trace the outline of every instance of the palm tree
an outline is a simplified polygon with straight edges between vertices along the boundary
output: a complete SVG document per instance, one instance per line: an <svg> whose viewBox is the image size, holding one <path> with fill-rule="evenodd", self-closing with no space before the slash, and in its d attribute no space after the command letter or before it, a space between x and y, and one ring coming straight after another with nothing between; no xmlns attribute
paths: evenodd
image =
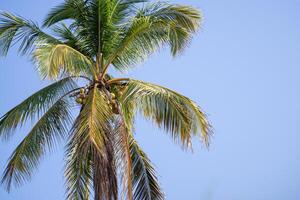
<svg viewBox="0 0 300 200"><path fill-rule="evenodd" d="M148 56L164 46L169 46L174 57L183 51L198 28L201 18L199 11L191 7L160 2L150 3L145 0L67 0L51 10L45 18L42 28L33 22L7 12L2 12L0 20L0 52L5 56L12 45L18 43L20 52L30 57L42 79L50 79L53 83L35 93L0 118L0 137L6 139L11 137L15 129L22 126L28 119L37 121L29 133L17 147L11 156L1 181L9 192L12 185L18 186L30 179L41 158L61 140L67 141L65 174L67 191L67 199L77 199L114 200L120 197L131 200L162 200L164 196L157 179L156 173L149 159L134 138L134 119L137 112L141 113L145 118L151 120L169 133L172 139L186 149L191 147L192 137L200 136L204 144L208 145L211 128L204 114L196 104L188 98L162 86L127 78L115 78L107 71L111 67L123 72L144 61ZM76 112L77 118L71 118ZM120 193L118 187L122 188Z"/></svg>

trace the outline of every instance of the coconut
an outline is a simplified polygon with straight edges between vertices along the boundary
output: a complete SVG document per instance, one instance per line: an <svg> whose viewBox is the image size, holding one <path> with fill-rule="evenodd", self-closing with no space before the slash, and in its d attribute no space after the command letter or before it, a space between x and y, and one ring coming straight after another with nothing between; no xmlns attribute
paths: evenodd
<svg viewBox="0 0 300 200"><path fill-rule="evenodd" d="M116 105L116 101L115 100L111 100L110 104L114 105L112 106Z"/></svg>
<svg viewBox="0 0 300 200"><path fill-rule="evenodd" d="M115 99L116 97L117 96L113 93L110 93L112 99Z"/></svg>
<svg viewBox="0 0 300 200"><path fill-rule="evenodd" d="M80 94L81 94L85 93L85 89L83 88L80 89Z"/></svg>
<svg viewBox="0 0 300 200"><path fill-rule="evenodd" d="M118 96L120 96L120 98L123 94L123 92L122 91L118 91Z"/></svg>
<svg viewBox="0 0 300 200"><path fill-rule="evenodd" d="M117 106L113 106L112 110L114 114L119 114L119 110Z"/></svg>
<svg viewBox="0 0 300 200"><path fill-rule="evenodd" d="M83 100L82 98L77 98L76 101L77 103L82 104Z"/></svg>

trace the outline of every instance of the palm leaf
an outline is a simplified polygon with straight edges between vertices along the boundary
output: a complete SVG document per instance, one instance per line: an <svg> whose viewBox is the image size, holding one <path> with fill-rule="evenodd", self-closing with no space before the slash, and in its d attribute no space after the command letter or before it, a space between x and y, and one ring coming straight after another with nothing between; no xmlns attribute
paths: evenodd
<svg viewBox="0 0 300 200"><path fill-rule="evenodd" d="M92 160L91 149L87 147L90 144L87 144L81 148L79 148L79 145L75 145L72 137L68 143L68 147L66 151L66 167L65 172L67 192L67 199L74 200L84 200L89 199L90 194L90 190L92 182Z"/></svg>
<svg viewBox="0 0 300 200"><path fill-rule="evenodd" d="M105 137L105 131L109 129L108 124L112 116L112 112L108 104L104 93L99 91L97 87L94 87L89 93L86 102L81 111L79 116L76 121L73 128L73 132L77 138L73 140L83 144L88 140L92 141L99 151L101 152L102 147Z"/></svg>
<svg viewBox="0 0 300 200"><path fill-rule="evenodd" d="M38 121L28 134L18 146L12 155L6 168L2 179L2 183L5 183L7 189L9 192L12 182L17 186L26 181L30 179L32 175L32 171L37 167L39 162L41 158L45 154L47 150L52 150L52 149L56 142L65 137L66 134L71 121L71 115L68 109L69 105L65 100L61 99L56 102Z"/></svg>
<svg viewBox="0 0 300 200"><path fill-rule="evenodd" d="M74 49L87 57L88 57L91 61L93 56L91 51L90 44L86 41L84 37L79 34L78 33L74 27L65 25L64 23L60 23L62 24L53 27L52 29L54 33L63 43L64 44Z"/></svg>
<svg viewBox="0 0 300 200"><path fill-rule="evenodd" d="M133 166L133 177L132 175L133 182L134 194L133 199L136 200L162 200L164 199L164 195L159 185L156 174L155 170L151 162L147 156L138 145L136 141L134 139L132 135L131 134L129 139L131 158Z"/></svg>
<svg viewBox="0 0 300 200"><path fill-rule="evenodd" d="M112 199L116 198L117 194L116 172L114 162L114 158L112 144L112 140L110 136L111 129L110 126L110 122L112 118L112 112L108 104L104 92L100 91L96 86L89 91L86 104L84 104L76 121L72 129L72 136L69 145L68 152L72 152L70 157L82 156L86 158L91 156L93 180L95 192L98 197L103 195L107 199ZM84 185L81 175L74 177L74 173L83 173L75 170L69 172L72 167L67 164L67 175L68 195L69 199L77 199L78 196L85 196L81 191L86 191L87 183ZM69 162L72 166L73 161ZM84 175L85 180L88 176ZM76 167L79 167L83 164L81 164ZM83 166L85 170L87 168Z"/></svg>
<svg viewBox="0 0 300 200"><path fill-rule="evenodd" d="M11 135L12 131L14 131L18 126L18 125L22 126L28 119L34 120L36 116L38 117L49 109L53 103L66 93L74 89L76 85L72 78L68 77L54 83L40 90L25 100L17 106L12 109L0 118L0 137L7 138Z"/></svg>
<svg viewBox="0 0 300 200"><path fill-rule="evenodd" d="M117 165L119 167L119 171L122 182L121 184L123 188L122 189L122 195L124 199L131 199L133 198L132 189L133 191L132 182L132 163L130 154L129 135L129 130L126 125L124 118L122 116L118 117L114 120L115 124L113 135L114 137L114 149L116 157Z"/></svg>
<svg viewBox="0 0 300 200"><path fill-rule="evenodd" d="M19 50L24 54L28 52L32 49L34 43L37 39L41 39L46 40L53 43L59 43L60 41L42 31L37 24L33 22L7 12L2 12L0 15L0 52L2 55L6 55L10 47L16 42L21 41L20 45Z"/></svg>
<svg viewBox="0 0 300 200"><path fill-rule="evenodd" d="M51 10L44 22L44 26L51 26L59 22L66 20L71 20L71 25L76 31L80 37L80 38L89 49L90 56L100 56L102 53L102 57L106 59L108 54L110 54L111 50L118 43L120 34L124 31L118 28L130 15L135 4L144 2L147 0L91 0L87 1L67 0L65 2Z"/></svg>
<svg viewBox="0 0 300 200"><path fill-rule="evenodd" d="M94 70L92 61L84 55L67 45L61 44L57 44L53 45L53 44L41 41L37 44L37 48L34 53L34 60L37 66L38 71L43 78L49 77L51 79L56 79L62 76L75 76L82 75L91 76L94 74Z"/></svg>
<svg viewBox="0 0 300 200"><path fill-rule="evenodd" d="M48 27L58 22L60 22L64 20L71 19L75 20L79 22L80 20L80 22L84 20L86 16L86 5L85 0L65 0L63 3L51 9L51 10L46 17L43 25Z"/></svg>
<svg viewBox="0 0 300 200"><path fill-rule="evenodd" d="M118 45L110 56L108 57L106 65L107 67L112 62L117 69L122 70L131 67L143 61L149 55L165 45L169 45L171 47L171 51L174 56L183 51L185 47L189 44L192 34L195 33L199 25L201 18L199 11L193 8L188 6L170 5L166 3L161 3L159 2L148 5L141 9L137 9L134 17L121 28L124 33Z"/></svg>
<svg viewBox="0 0 300 200"><path fill-rule="evenodd" d="M134 102L136 109L140 110L145 117L152 120L160 127L171 133L174 140L180 140L184 147L188 147L191 143L191 137L200 132L202 139L207 146L209 143L209 138L211 131L211 127L205 115L195 103L188 98L169 89L157 85L131 79L128 83L122 100L124 108Z"/></svg>
<svg viewBox="0 0 300 200"><path fill-rule="evenodd" d="M101 36L100 34L101 42L100 40L101 46L101 52L106 60L107 56L111 54L113 50L118 44L123 33L122 26L122 24L126 23L126 19L130 17L132 9L139 3L147 2L144 0L106 0L104 1L100 1L102 6L100 8L100 15L101 13L100 20L101 18L100 28Z"/></svg>

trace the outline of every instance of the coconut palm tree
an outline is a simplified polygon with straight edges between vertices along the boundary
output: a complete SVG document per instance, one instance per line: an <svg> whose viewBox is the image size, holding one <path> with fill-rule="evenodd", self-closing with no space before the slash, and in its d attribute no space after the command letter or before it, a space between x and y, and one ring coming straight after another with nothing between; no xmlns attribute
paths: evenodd
<svg viewBox="0 0 300 200"><path fill-rule="evenodd" d="M42 79L49 79L53 83L32 95L0 118L0 137L6 139L11 137L15 129L22 126L28 119L36 122L29 133L17 147L11 156L1 181L9 192L12 185L18 186L31 178L33 172L37 167L41 158L61 140L66 140L66 160L65 171L67 194L67 199L77 199L114 200L120 198L140 200L162 200L164 196L157 179L156 173L149 159L134 138L134 118L138 112L169 133L172 139L186 149L191 148L191 139L199 136L205 145L208 145L211 128L204 114L192 100L174 91L152 83L126 78L114 78L108 71L110 67L123 72L143 62L148 56L164 46L170 47L171 54L175 56L182 52L198 29L201 18L199 11L192 7L161 2L150 3L145 0L67 0L51 10L46 17L41 28L33 21L2 11L0 21L0 52L5 56L12 45L18 43L20 52L30 57ZM74 112L78 116L73 119Z"/></svg>

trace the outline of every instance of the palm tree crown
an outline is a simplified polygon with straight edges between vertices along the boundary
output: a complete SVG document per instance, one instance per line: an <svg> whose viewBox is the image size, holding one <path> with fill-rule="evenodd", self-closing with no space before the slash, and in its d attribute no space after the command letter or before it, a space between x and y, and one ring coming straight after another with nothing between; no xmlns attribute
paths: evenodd
<svg viewBox="0 0 300 200"><path fill-rule="evenodd" d="M120 197L130 200L160 200L165 198L158 183L156 173L149 159L135 141L133 131L134 119L137 112L168 132L174 141L180 143L183 148L190 148L192 138L199 135L203 142L208 146L211 128L204 114L196 104L188 98L162 86L127 78L115 78L107 72L110 66L122 72L127 70L142 62L152 53L165 46L170 47L171 54L175 56L182 52L198 28L201 18L198 10L188 6L174 5L162 2L150 3L146 0L66 0L51 10L46 17L41 28L34 22L6 12L1 13L0 22L0 53L5 56L12 44L18 43L20 52L31 57L42 79L50 79L53 83L37 92L9 111L0 118L0 137L7 139L11 137L15 129L21 126L28 120L36 120L35 125L14 151L3 174L2 182L9 191L12 184L17 186L30 179L41 158L54 147L58 140L67 139L65 172L67 192L67 199L77 199L114 200ZM76 119L72 119L73 108L78 110ZM122 188L119 193L118 186Z"/></svg>

